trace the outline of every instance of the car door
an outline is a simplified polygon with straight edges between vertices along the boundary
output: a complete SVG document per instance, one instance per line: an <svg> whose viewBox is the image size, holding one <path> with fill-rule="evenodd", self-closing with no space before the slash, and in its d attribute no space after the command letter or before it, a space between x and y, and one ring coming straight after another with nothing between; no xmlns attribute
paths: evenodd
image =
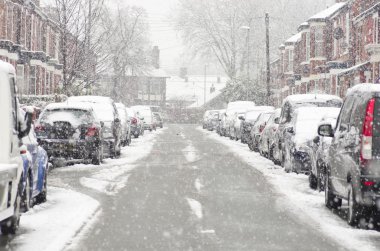
<svg viewBox="0 0 380 251"><path fill-rule="evenodd" d="M353 107L355 99L353 96L349 96L345 101L342 108L339 118L337 126L331 146L331 150L330 154L331 158L330 165L330 175L332 187L338 194L342 196L346 196L347 172L350 161L348 158L350 155L351 151L349 146L352 142L351 141L352 136L350 132L350 121Z"/></svg>
<svg viewBox="0 0 380 251"><path fill-rule="evenodd" d="M28 135L22 139L24 144L27 146L28 152L30 153L32 160L31 165L32 179L33 177L32 183L33 181L33 191L35 191L37 187L38 177L38 168L39 164L38 153L39 150L37 140L35 133L33 129L31 129Z"/></svg>

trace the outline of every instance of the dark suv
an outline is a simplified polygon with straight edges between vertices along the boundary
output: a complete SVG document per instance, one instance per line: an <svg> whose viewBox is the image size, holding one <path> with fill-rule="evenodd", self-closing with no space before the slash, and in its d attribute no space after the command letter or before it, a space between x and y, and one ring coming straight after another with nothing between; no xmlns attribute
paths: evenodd
<svg viewBox="0 0 380 251"><path fill-rule="evenodd" d="M337 208L341 206L343 198L348 201L348 211L347 220L350 225L354 225L358 223L360 219L369 217L372 213L380 209L380 85L370 84L359 84L349 90L337 121L335 130L329 123L319 125L318 133L321 136L333 137L329 151L329 158L327 170L325 177L325 203L328 208Z"/></svg>

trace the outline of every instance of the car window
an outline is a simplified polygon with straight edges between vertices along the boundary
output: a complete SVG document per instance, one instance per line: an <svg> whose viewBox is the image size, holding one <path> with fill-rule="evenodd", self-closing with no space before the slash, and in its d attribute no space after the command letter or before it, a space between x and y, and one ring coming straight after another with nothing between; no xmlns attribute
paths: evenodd
<svg viewBox="0 0 380 251"><path fill-rule="evenodd" d="M349 96L344 103L342 109L340 116L339 127L339 131L341 132L346 131L349 129L349 125L352 112L352 110L354 102L354 97L350 96Z"/></svg>

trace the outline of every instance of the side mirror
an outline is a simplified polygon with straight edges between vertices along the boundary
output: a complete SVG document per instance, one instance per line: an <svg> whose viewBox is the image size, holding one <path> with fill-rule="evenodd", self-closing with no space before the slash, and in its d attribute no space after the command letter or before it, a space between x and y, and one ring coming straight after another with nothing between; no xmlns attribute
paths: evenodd
<svg viewBox="0 0 380 251"><path fill-rule="evenodd" d="M318 145L320 142L320 138L321 137L317 136L313 139L313 143Z"/></svg>
<svg viewBox="0 0 380 251"><path fill-rule="evenodd" d="M286 130L286 132L291 133L289 134L294 134L294 128L292 127L288 127Z"/></svg>
<svg viewBox="0 0 380 251"><path fill-rule="evenodd" d="M274 120L275 125L276 124L279 124L280 120L279 116L278 118L277 116Z"/></svg>
<svg viewBox="0 0 380 251"><path fill-rule="evenodd" d="M118 124L121 122L119 118L117 118L113 121Z"/></svg>
<svg viewBox="0 0 380 251"><path fill-rule="evenodd" d="M102 121L101 120L100 124L103 129L104 126L104 122Z"/></svg>
<svg viewBox="0 0 380 251"><path fill-rule="evenodd" d="M318 135L324 137L333 137L334 135L334 131L331 125L332 124L323 124L318 127Z"/></svg>
<svg viewBox="0 0 380 251"><path fill-rule="evenodd" d="M237 117L239 118L239 119L244 121L245 120L244 116L241 115Z"/></svg>
<svg viewBox="0 0 380 251"><path fill-rule="evenodd" d="M144 120L144 117L141 117L138 119L143 120Z"/></svg>

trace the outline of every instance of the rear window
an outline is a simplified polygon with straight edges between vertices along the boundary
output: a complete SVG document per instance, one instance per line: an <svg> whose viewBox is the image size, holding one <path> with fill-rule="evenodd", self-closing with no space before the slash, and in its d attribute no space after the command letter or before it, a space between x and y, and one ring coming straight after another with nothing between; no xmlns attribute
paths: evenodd
<svg viewBox="0 0 380 251"><path fill-rule="evenodd" d="M41 118L40 119L40 123L53 125L55 121L56 122L68 122L74 126L77 126L90 123L94 121L94 117L92 116L91 112L85 110L75 109L55 109L53 110L47 110L43 113Z"/></svg>

